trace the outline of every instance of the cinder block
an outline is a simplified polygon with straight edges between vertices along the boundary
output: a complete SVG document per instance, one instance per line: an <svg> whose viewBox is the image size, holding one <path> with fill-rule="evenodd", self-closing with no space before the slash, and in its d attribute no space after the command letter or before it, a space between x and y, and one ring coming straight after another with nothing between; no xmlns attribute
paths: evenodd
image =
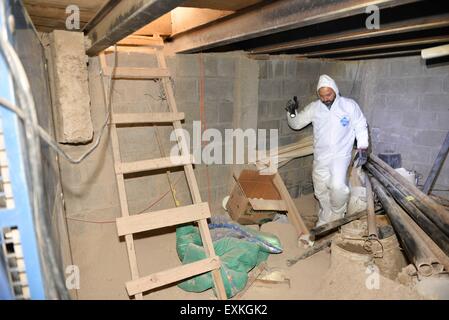
<svg viewBox="0 0 449 320"><path fill-rule="evenodd" d="M294 79L296 76L296 66L297 62L294 60L287 60L289 61L285 61L285 78L290 79Z"/></svg>
<svg viewBox="0 0 449 320"><path fill-rule="evenodd" d="M280 78L284 78L284 61L282 60L272 60L271 63L273 64L274 72L274 77L279 79Z"/></svg>
<svg viewBox="0 0 449 320"><path fill-rule="evenodd" d="M401 125L409 128L418 129L427 129L435 126L438 118L437 113L431 112L408 111L403 113L403 117L402 120ZM446 127L449 127L448 121L446 123ZM449 112L448 115L449 116Z"/></svg>
<svg viewBox="0 0 449 320"><path fill-rule="evenodd" d="M317 83L320 72L321 61L317 59L316 60L312 59L308 60L303 60L297 61L296 72L296 77L300 79L307 79L305 78L314 79Z"/></svg>
<svg viewBox="0 0 449 320"><path fill-rule="evenodd" d="M373 143L372 148L374 153L377 155L380 153L389 152L400 152L398 147L395 143L389 142L379 142L377 143Z"/></svg>
<svg viewBox="0 0 449 320"><path fill-rule="evenodd" d="M287 120L288 119L283 119L285 120L280 120L280 130L279 135L282 136L288 135L298 132L293 129L289 127Z"/></svg>
<svg viewBox="0 0 449 320"><path fill-rule="evenodd" d="M389 94L396 94L399 92L404 92L406 88L406 80L402 78L386 79L379 78L381 79L377 79L375 88L374 92L376 92L376 94L380 94L384 93Z"/></svg>
<svg viewBox="0 0 449 320"><path fill-rule="evenodd" d="M448 133L444 131L430 130L420 130L415 133L414 139L413 137L413 142L418 145L434 147L440 147L442 144L447 134Z"/></svg>
<svg viewBox="0 0 449 320"><path fill-rule="evenodd" d="M198 80L193 78L181 78L177 77L175 81L175 90L174 90L176 101L195 101L195 102L199 100L198 90Z"/></svg>
<svg viewBox="0 0 449 320"><path fill-rule="evenodd" d="M259 73L259 79L267 79L268 77L268 67L269 61L264 60L260 60L258 61Z"/></svg>
<svg viewBox="0 0 449 320"><path fill-rule="evenodd" d="M380 111L374 112L373 116L372 125L376 127L384 129L397 126L397 123L401 121L403 112L399 111L382 111L378 110Z"/></svg>
<svg viewBox="0 0 449 320"><path fill-rule="evenodd" d="M421 110L430 111L438 111L436 112L443 111L449 111L449 94L427 94L423 96L422 96L420 100L420 106Z"/></svg>
<svg viewBox="0 0 449 320"><path fill-rule="evenodd" d="M219 100L224 101L222 100L233 101L234 93L234 83L233 79L225 78L209 78L205 83L205 97L206 101L211 100L215 101Z"/></svg>
<svg viewBox="0 0 449 320"><path fill-rule="evenodd" d="M430 159L430 155L432 152L432 147L416 145L414 144L400 144L397 148L403 160L406 161L424 163L430 163L434 159Z"/></svg>
<svg viewBox="0 0 449 320"><path fill-rule="evenodd" d="M279 129L280 127L280 121L278 120L269 120L265 121L259 121L258 124L258 129Z"/></svg>
<svg viewBox="0 0 449 320"><path fill-rule="evenodd" d="M177 100L177 103L178 111L186 113L185 114L185 124L190 123L194 120L200 120L200 110L199 103L195 101L196 102L191 102L180 99L181 100Z"/></svg>
<svg viewBox="0 0 449 320"><path fill-rule="evenodd" d="M259 98L263 100L273 100L278 99L282 97L282 82L281 80L261 79L259 83Z"/></svg>
<svg viewBox="0 0 449 320"><path fill-rule="evenodd" d="M388 109L393 110L401 110L405 112L414 111L418 110L419 108L419 96L415 94L389 94L385 95L385 103Z"/></svg>
<svg viewBox="0 0 449 320"><path fill-rule="evenodd" d="M205 76L208 77L213 77L217 76L218 72L218 69L217 62L219 58L215 55L211 54L212 55L205 55L204 58L204 68Z"/></svg>
<svg viewBox="0 0 449 320"><path fill-rule="evenodd" d="M414 94L418 93L422 94L427 93L443 93L443 81L442 77L438 76L434 76L432 77L418 77L410 78L406 79L406 89L404 93Z"/></svg>
<svg viewBox="0 0 449 320"><path fill-rule="evenodd" d="M389 142L398 144L409 144L409 145L414 143L414 135L411 133L409 128L400 126L397 126L393 127L385 128L379 131L378 140L380 142Z"/></svg>
<svg viewBox="0 0 449 320"><path fill-rule="evenodd" d="M443 88L446 93L449 93L449 75L447 75L444 79L443 84Z"/></svg>
<svg viewBox="0 0 449 320"><path fill-rule="evenodd" d="M270 119L278 119L285 120L286 118L286 113L285 108L288 99L286 98L287 99L276 100L271 102L269 106L269 115Z"/></svg>
<svg viewBox="0 0 449 320"><path fill-rule="evenodd" d="M218 118L219 122L232 122L233 120L233 115L234 105L232 102L226 101L222 101L224 102L220 102L218 106Z"/></svg>
<svg viewBox="0 0 449 320"><path fill-rule="evenodd" d="M177 60L176 68L177 76L189 76L198 77L199 75L199 63L198 56L196 55L182 54L178 54L177 57L176 62Z"/></svg>
<svg viewBox="0 0 449 320"><path fill-rule="evenodd" d="M390 60L390 77L396 78L400 77L415 76L423 75L424 69L419 58L413 57L411 58L396 58Z"/></svg>
<svg viewBox="0 0 449 320"><path fill-rule="evenodd" d="M434 121L435 129L445 130L449 130L449 112L438 112L437 114L436 112L436 117L437 121L435 123Z"/></svg>
<svg viewBox="0 0 449 320"><path fill-rule="evenodd" d="M230 78L234 77L235 73L235 58L227 57L219 57L217 62L218 66L217 76L222 77L230 77Z"/></svg>
<svg viewBox="0 0 449 320"><path fill-rule="evenodd" d="M284 95L286 99L290 99L294 96L296 95L297 97L299 94L299 85L297 81L287 80L283 80L282 85L283 89L282 90L283 97Z"/></svg>

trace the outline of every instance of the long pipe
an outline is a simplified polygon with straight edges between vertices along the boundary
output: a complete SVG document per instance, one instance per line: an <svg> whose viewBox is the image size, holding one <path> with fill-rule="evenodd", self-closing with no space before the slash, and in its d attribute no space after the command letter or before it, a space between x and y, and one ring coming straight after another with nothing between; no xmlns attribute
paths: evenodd
<svg viewBox="0 0 449 320"><path fill-rule="evenodd" d="M412 225L414 222L394 200L390 194L385 190L375 177L370 177L370 179L372 186L387 214L395 230L403 245L405 252L409 259L416 267L419 273L424 276L428 276L442 271L443 267L439 260L435 256L428 246L423 240L417 231Z"/></svg>
<svg viewBox="0 0 449 320"><path fill-rule="evenodd" d="M428 177L427 178L423 187L423 193L428 194L429 194L430 191L442 166L443 164L449 149L449 130L448 132L445 139L435 160L431 170Z"/></svg>
<svg viewBox="0 0 449 320"><path fill-rule="evenodd" d="M400 192L389 179L385 176L370 163L367 163L365 166L388 191L393 197L412 218L423 230L426 234L430 236L437 245L449 256L449 237L445 235L443 231L439 228L411 202L407 200L407 196Z"/></svg>
<svg viewBox="0 0 449 320"><path fill-rule="evenodd" d="M376 217L374 207L374 203L371 184L367 176L365 175L366 179L365 180L366 188L367 210L367 216L368 234L369 238L379 239L378 238L378 231L376 223Z"/></svg>
<svg viewBox="0 0 449 320"><path fill-rule="evenodd" d="M379 170L379 171L388 173L395 181L395 186L402 192L406 190L405 194L412 196L407 199L413 202L421 211L448 235L447 230L449 230L449 211L420 190L383 161L373 154L370 154L368 161L376 166Z"/></svg>

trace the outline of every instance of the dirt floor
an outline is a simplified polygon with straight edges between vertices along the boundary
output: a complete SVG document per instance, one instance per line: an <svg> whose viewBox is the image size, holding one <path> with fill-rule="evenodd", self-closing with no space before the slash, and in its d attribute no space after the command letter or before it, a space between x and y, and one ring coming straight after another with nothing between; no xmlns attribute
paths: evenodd
<svg viewBox="0 0 449 320"><path fill-rule="evenodd" d="M302 299L422 299L415 291L381 275L378 280L378 289L370 289L366 286L369 277L366 266L343 259L333 259L329 248L295 264L289 268L285 260L293 258L307 249L298 246L295 231L292 225L285 221L280 220L262 225L261 231L268 232L278 236L283 246L283 252L279 254L271 254L267 261L267 267L262 275L281 276L285 281L274 283L256 281L238 298L243 300L256 299L283 299L287 300ZM78 299L128 299L124 286L129 277L128 260L124 259L118 259L117 256L123 257L124 242L109 241L110 246L108 250L103 246L96 257L86 256L81 252L74 252L80 258L81 268L88 277L82 278L81 287L78 291ZM166 230L153 235L149 238L144 236L136 241L136 248L139 257L158 257L150 259L139 259L139 267L142 275L148 274L179 265L179 260L176 253L175 238L174 230ZM188 293L175 286L171 286L145 295L144 299L174 299L211 300L216 299L211 289L201 293ZM296 203L308 226L312 227L316 220L317 204L312 194L295 200ZM99 258L109 260L109 269L96 271L92 262ZM100 243L109 243L101 238L101 234L110 234L105 230L97 234L96 239L84 239L85 244ZM103 227L108 228L111 234L115 234L114 225Z"/></svg>

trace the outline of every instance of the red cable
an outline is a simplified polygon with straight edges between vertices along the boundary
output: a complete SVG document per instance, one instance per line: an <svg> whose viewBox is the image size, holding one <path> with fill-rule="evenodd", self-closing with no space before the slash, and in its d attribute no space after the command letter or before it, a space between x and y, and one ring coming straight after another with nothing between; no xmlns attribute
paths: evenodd
<svg viewBox="0 0 449 320"><path fill-rule="evenodd" d="M201 137L205 129L206 131L207 129L206 116L205 112L204 95L205 88L204 81L204 70L203 55L201 52L198 57L199 61L200 73L199 92L200 104L200 112L201 130L202 128ZM211 203L210 180L210 178L208 169L208 165L206 164L207 189L208 193L208 201L210 205ZM202 141L201 143L202 147L205 143L205 141Z"/></svg>

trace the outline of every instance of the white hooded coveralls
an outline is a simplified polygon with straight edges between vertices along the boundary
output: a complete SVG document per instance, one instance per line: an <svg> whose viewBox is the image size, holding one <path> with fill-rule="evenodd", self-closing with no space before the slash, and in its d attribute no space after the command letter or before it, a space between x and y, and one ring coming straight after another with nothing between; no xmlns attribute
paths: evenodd
<svg viewBox="0 0 449 320"><path fill-rule="evenodd" d="M314 143L313 179L315 195L320 204L319 220L317 226L343 217L346 211L350 192L346 182L347 178L347 172L351 159L351 154L355 137L357 141L357 148L363 149L368 148L368 137L367 122L358 105L354 100L340 96L338 88L334 80L325 74L319 77L317 91L323 87L331 87L335 93L336 97L330 109L320 100L314 101L307 106L293 118L287 115L288 123L291 128L298 130L312 123L313 127Z"/></svg>

